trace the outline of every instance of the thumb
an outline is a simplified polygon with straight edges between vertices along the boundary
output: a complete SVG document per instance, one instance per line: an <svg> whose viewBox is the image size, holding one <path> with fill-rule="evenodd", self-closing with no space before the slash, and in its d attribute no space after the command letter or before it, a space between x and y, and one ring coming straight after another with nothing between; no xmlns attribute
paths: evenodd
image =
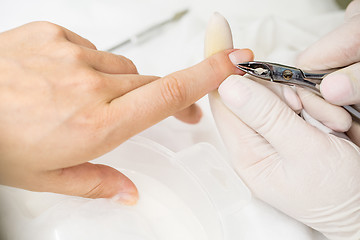
<svg viewBox="0 0 360 240"><path fill-rule="evenodd" d="M338 71L332 73L326 76L322 81L320 88L323 97L329 102L338 105L343 105L360 104L360 63L357 63L342 69Z"/></svg>
<svg viewBox="0 0 360 240"><path fill-rule="evenodd" d="M359 49L360 45L359 37L360 33L360 15L355 15L333 31L323 37L308 48L301 54L299 56L297 60L297 65L303 69L312 70L321 70L335 68L349 65L354 63L360 61L360 53Z"/></svg>
<svg viewBox="0 0 360 240"><path fill-rule="evenodd" d="M320 148L326 146L326 144L318 147L316 144L320 142L328 142L325 134L320 131L314 131L314 128L306 123L303 119L298 116L277 96L267 88L245 77L237 76L231 76L220 85L219 89L219 93L226 106L233 112L248 126L263 137L285 159L299 159L299 147L306 150L301 157L305 159L311 159L314 150L319 151ZM311 135L311 140L308 139ZM314 143L316 147L318 148L314 148Z"/></svg>
<svg viewBox="0 0 360 240"><path fill-rule="evenodd" d="M354 0L350 2L346 10L345 14L345 18L346 20L350 19L355 16L360 14L360 0Z"/></svg>
<svg viewBox="0 0 360 240"><path fill-rule="evenodd" d="M136 187L132 181L124 175L115 169L105 165L88 163L88 162L79 165L49 172L47 176L48 178L46 182L50 183L45 187L45 191L53 192L62 194L78 196L89 198L110 198L112 197L117 201L126 205L132 205L136 203L138 199L138 192Z"/></svg>

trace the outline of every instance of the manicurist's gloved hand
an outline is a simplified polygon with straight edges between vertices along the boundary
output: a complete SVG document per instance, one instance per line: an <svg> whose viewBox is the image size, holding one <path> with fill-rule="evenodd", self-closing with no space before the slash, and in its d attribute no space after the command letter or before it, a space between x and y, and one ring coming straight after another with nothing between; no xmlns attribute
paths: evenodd
<svg viewBox="0 0 360 240"><path fill-rule="evenodd" d="M320 86L321 92L326 101L322 99L310 92L302 89L298 89L298 94L302 102L304 109L308 113L314 118L333 130L341 132L347 132L347 136L360 147L360 124L357 122L352 122L350 115L344 109L338 106L347 105L351 105L360 110L360 26L360 0L356 0L351 2L346 11L344 23L336 29L322 38L302 53L298 59L298 64L300 68L318 70L349 66L332 73L325 77Z"/></svg>
<svg viewBox="0 0 360 240"><path fill-rule="evenodd" d="M235 56L252 53L248 50L232 50L224 51L188 69L171 74L163 78L139 75L134 64L125 57L99 51L87 40L64 28L47 22L36 22L0 34L0 183L35 191L46 191L93 198L104 197L114 197L125 204L134 204L138 198L138 193L134 184L121 173L107 166L87 162L111 150L134 135L167 117L176 114L178 118L188 122L198 122L201 116L200 110L193 103L210 91L217 88L222 81L231 74L240 72L229 61L229 54Z"/></svg>
<svg viewBox="0 0 360 240"><path fill-rule="evenodd" d="M231 155L234 168L253 193L257 197L303 223L323 233L330 239L360 239L360 149L352 142L321 131L306 122L296 114L277 96L263 85L241 76L231 76L220 85L219 92L222 101L231 111L215 107L213 113L221 135Z"/></svg>
<svg viewBox="0 0 360 240"><path fill-rule="evenodd" d="M243 76L233 75L226 79L219 87L218 92L214 91L209 95L213 114L220 134L229 151L233 167L255 196L303 223L323 233L330 239L360 239L360 149L352 142L323 132L307 123L293 111L298 100L294 93L289 92L287 97L274 87L270 89L265 85ZM226 20L219 15L215 15L210 21L205 42L205 54L210 55L221 50L232 46L231 32ZM239 55L238 58L232 58L234 64L251 60Z"/></svg>

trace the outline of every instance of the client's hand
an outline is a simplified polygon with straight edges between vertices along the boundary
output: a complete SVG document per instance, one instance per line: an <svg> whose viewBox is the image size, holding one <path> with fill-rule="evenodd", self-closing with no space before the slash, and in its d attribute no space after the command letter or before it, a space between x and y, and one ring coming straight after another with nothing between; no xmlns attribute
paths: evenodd
<svg viewBox="0 0 360 240"><path fill-rule="evenodd" d="M47 191L93 198L116 196L117 200L130 204L137 202L138 194L135 186L127 177L109 166L87 163L91 160L111 150L134 135L167 117L182 111L176 116L188 122L197 122L202 114L194 107L187 108L200 98L217 87L228 75L239 72L230 61L228 55L250 55L248 50L232 50L224 51L188 69L174 73L162 78L139 75L134 64L125 57L99 51L89 41L62 27L46 22L28 24L0 35L0 183L35 191Z"/></svg>

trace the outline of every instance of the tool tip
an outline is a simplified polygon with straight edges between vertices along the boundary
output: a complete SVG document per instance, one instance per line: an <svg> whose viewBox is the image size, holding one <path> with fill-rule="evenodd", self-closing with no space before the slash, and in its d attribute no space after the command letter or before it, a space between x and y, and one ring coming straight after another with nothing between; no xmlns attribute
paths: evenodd
<svg viewBox="0 0 360 240"><path fill-rule="evenodd" d="M270 79L270 70L264 64L257 62L243 62L245 63L241 63L237 64L237 68L244 72L257 77L268 79Z"/></svg>
<svg viewBox="0 0 360 240"><path fill-rule="evenodd" d="M175 21L180 19L189 12L189 9L186 9L182 10L176 13L175 14L173 18L174 22Z"/></svg>

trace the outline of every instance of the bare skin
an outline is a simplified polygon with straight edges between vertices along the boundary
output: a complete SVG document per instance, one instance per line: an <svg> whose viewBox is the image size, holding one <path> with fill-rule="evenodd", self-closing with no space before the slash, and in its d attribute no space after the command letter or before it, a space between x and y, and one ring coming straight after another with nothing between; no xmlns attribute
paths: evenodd
<svg viewBox="0 0 360 240"><path fill-rule="evenodd" d="M34 22L0 34L0 183L35 191L45 191L94 198L119 196L119 201L128 204L135 204L139 196L135 185L125 176L116 170L107 166L88 163L89 161L110 151L129 138L167 117L173 115L188 123L197 123L201 117L201 110L193 103L207 93L217 88L228 75L240 73L228 59L229 53L245 55L251 60L253 54L248 50L229 50L221 52L190 68L162 77L139 75L135 66L130 60L122 56L96 50L95 46L87 40L64 28L48 22Z"/></svg>

